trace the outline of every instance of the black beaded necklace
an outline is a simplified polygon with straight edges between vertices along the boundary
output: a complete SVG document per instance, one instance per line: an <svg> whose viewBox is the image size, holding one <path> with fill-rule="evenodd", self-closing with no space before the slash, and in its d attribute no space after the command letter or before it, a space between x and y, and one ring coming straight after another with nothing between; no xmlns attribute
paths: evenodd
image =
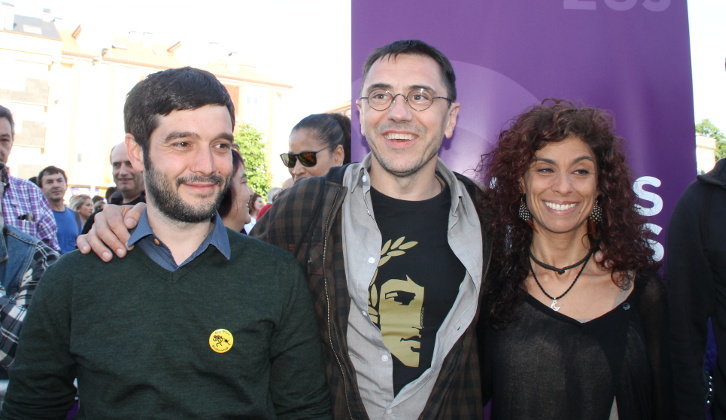
<svg viewBox="0 0 726 420"><path fill-rule="evenodd" d="M533 257L530 252L531 259L544 267L554 271L563 270L563 272L569 269L582 265L582 267L573 281L564 293L557 297L554 297L547 293L539 281L536 275L530 260L530 269L536 283L545 296L552 300L552 301L549 307L555 311L560 311L560 306L558 306L558 300L564 297L574 286L583 272L587 264L586 263L594 252L593 248L586 256L583 260L573 265L560 269L556 267L550 266L540 262Z"/></svg>
<svg viewBox="0 0 726 420"><path fill-rule="evenodd" d="M557 272L560 275L564 274L566 271L581 265L589 259L593 253L592 249L584 258L577 262L571 265L560 268L555 266L550 265L539 260L534 256L530 249L530 258L536 263L540 266L546 269Z"/></svg>

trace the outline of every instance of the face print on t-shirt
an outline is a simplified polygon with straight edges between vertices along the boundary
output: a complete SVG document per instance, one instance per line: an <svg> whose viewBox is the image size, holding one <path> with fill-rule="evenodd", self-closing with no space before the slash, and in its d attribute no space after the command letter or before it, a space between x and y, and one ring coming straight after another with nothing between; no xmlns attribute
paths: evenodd
<svg viewBox="0 0 726 420"><path fill-rule="evenodd" d="M391 353L404 365L410 367L418 367L421 347L421 331L423 327L423 316L424 288L413 281L410 277L406 276L405 280L397 279L387 279L372 283L369 290L369 313L376 324L380 328L384 343ZM379 268L391 259L405 254L407 249L414 247L418 243L414 242L405 243L405 237L400 237L392 245L390 240L385 243L381 253L383 256L379 262Z"/></svg>

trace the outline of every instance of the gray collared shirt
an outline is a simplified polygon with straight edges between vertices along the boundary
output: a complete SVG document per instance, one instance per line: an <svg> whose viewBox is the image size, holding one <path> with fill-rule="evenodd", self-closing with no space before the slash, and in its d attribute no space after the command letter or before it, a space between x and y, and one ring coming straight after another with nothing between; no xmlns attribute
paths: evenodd
<svg viewBox="0 0 726 420"><path fill-rule="evenodd" d="M195 252L179 265L175 262L171 252L167 246L154 234L149 223L146 211L145 209L137 225L131 233L128 243L129 246L136 245L153 261L166 270L173 272L177 270L193 260L204 252L210 245L215 247L228 261L231 256L231 250L227 230L221 221L221 217L217 214L212 218L213 228L205 238Z"/></svg>
<svg viewBox="0 0 726 420"><path fill-rule="evenodd" d="M342 210L343 241L347 284L351 300L347 337L350 357L355 367L359 390L366 409L370 418L403 419L417 418L421 414L440 371L446 355L472 322L476 312L482 272L482 239L479 219L473 202L462 183L458 181L453 173L439 159L436 171L451 189L451 200L447 234L449 246L467 270L454 304L439 329L430 367L420 377L406 385L394 398L393 383L393 362L391 354L383 342L380 330L370 319L368 309L369 288L378 265L382 243L382 238L376 222L370 196L370 177L369 172L371 157L370 153L361 163L351 165L346 172L343 181L348 191Z"/></svg>

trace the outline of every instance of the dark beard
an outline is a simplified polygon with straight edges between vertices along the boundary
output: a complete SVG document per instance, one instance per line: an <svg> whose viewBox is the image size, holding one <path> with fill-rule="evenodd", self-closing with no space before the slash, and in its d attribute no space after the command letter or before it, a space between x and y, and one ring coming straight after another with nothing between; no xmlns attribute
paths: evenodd
<svg viewBox="0 0 726 420"><path fill-rule="evenodd" d="M176 183L177 187L185 182L205 182L224 183L224 187L216 196L213 203L203 208L198 208L185 203L174 190L172 186L166 178L161 174L155 171L153 164L147 160L145 170L146 193L149 200L166 216L174 220L187 223L198 223L210 220L216 214L217 208L229 186L229 182L217 175L207 176L192 176L177 178Z"/></svg>

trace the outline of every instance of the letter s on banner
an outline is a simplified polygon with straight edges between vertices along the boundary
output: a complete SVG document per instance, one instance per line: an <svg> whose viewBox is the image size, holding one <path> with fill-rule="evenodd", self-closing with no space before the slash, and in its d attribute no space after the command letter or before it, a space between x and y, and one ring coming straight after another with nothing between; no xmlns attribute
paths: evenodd
<svg viewBox="0 0 726 420"><path fill-rule="evenodd" d="M645 0L643 3L643 7L650 11L655 12L660 12L664 11L669 8L670 4L671 4L671 0Z"/></svg>
<svg viewBox="0 0 726 420"><path fill-rule="evenodd" d="M632 9L637 3L637 0L604 0L606 5L611 9L617 11L624 11Z"/></svg>
<svg viewBox="0 0 726 420"><path fill-rule="evenodd" d="M659 214L663 208L663 200L658 194L644 190L644 185L652 185L655 187L661 187L661 182L658 178L647 176L643 176L635 180L633 184L633 189L637 197L645 201L649 201L654 204L651 208L646 208L636 204L636 208L639 213L645 216L653 216Z"/></svg>
<svg viewBox="0 0 726 420"><path fill-rule="evenodd" d="M637 204L635 206L638 212L645 216L654 216L660 213L663 208L663 199L657 194L644 189L644 185L651 185L657 187L661 187L661 181L657 178L649 176L644 176L637 178L633 184L633 189L637 197L645 201L651 202L654 206L646 208ZM664 255L664 248L662 244L654 240L648 239L649 244L654 251L653 257L655 261L661 261ZM653 223L646 223L645 227L651 231L655 235L659 235L663 228Z"/></svg>
<svg viewBox="0 0 726 420"><path fill-rule="evenodd" d="M597 6L594 0L564 0L563 7L564 9L577 10L596 10Z"/></svg>
<svg viewBox="0 0 726 420"><path fill-rule="evenodd" d="M664 248L662 244L652 239L648 239L649 246L654 250L653 260L657 261L661 261L664 255ZM655 224L650 223L646 223L645 227L649 230L655 235L659 235L663 228Z"/></svg>
<svg viewBox="0 0 726 420"><path fill-rule="evenodd" d="M584 10L593 11L598 10L596 0L563 0L563 9L570 10ZM611 10L623 12L633 9L638 4L638 0L602 0L607 8ZM671 4L671 0L644 0L641 4L646 10L653 12L662 12L668 9Z"/></svg>

